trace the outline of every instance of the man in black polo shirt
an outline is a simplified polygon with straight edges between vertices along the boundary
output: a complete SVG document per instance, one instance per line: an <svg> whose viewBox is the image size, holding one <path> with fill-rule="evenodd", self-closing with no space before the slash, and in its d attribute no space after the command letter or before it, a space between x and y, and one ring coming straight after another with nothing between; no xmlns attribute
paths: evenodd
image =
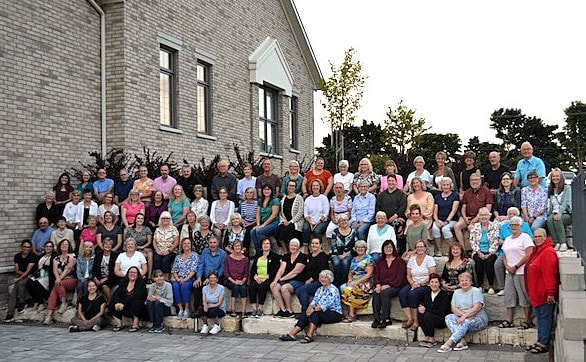
<svg viewBox="0 0 586 362"><path fill-rule="evenodd" d="M192 167L188 164L183 164L181 171L181 176L177 180L177 184L181 185L187 198L191 201L195 200L194 190L194 186L202 183L192 172Z"/></svg>
<svg viewBox="0 0 586 362"><path fill-rule="evenodd" d="M15 276L11 281L9 287L9 298L8 309L4 321L7 323L12 321L14 316L15 310L18 302L18 311L21 312L25 309L28 296L26 288L26 283L36 268L37 258L36 254L32 252L32 244L30 240L23 240L21 243L21 252L16 254L14 257L14 270Z"/></svg>
<svg viewBox="0 0 586 362"><path fill-rule="evenodd" d="M501 176L505 172L510 172L510 168L508 166L501 164L500 159L500 154L496 151L492 151L489 155L489 164L484 170L483 176L484 180L484 184L491 192L494 195L500 187Z"/></svg>

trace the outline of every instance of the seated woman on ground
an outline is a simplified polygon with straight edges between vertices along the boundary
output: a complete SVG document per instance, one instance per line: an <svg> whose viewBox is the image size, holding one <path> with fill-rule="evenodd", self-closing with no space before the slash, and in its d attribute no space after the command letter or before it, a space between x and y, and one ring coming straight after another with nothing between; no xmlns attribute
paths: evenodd
<svg viewBox="0 0 586 362"><path fill-rule="evenodd" d="M423 299L418 308L418 312L417 317L421 328L425 337L419 344L420 347L430 348L436 345L435 336L435 329L441 329L446 327L445 318L451 311L451 295L446 291L441 289L441 280L438 274L434 273L430 275L429 284L430 288L429 292L425 293Z"/></svg>
<svg viewBox="0 0 586 362"><path fill-rule="evenodd" d="M26 289L33 300L35 304L35 308L39 313L45 309L45 302L49 296L49 292L52 288L52 279L51 275L53 271L53 262L56 256L54 244L52 241L47 241L44 246L44 254L39 259L37 263L37 271L31 278L27 280Z"/></svg>
<svg viewBox="0 0 586 362"><path fill-rule="evenodd" d="M232 253L226 256L224 267L224 274L226 287L232 291L231 298L231 308L230 317L236 317L236 301L239 296L241 302L241 307L240 318L244 318L246 313L247 293L247 286L249 271L249 259L243 255L242 244L240 240L236 239L233 244L233 248Z"/></svg>
<svg viewBox="0 0 586 362"><path fill-rule="evenodd" d="M128 270L125 278L121 281L120 285L113 294L112 300L109 307L110 313L114 320L114 326L112 331L117 332L124 328L122 318L125 316L132 319L132 325L128 332L137 332L140 328L140 320L144 314L145 306L147 295L146 285L142 278L141 272L136 266L132 266Z"/></svg>
<svg viewBox="0 0 586 362"><path fill-rule="evenodd" d="M189 306L193 287L193 283L195 280L196 270L199 259L197 253L193 252L191 248L191 242L189 238L184 238L181 243L180 252L176 257L172 268L173 280L172 286L173 290L173 299L178 308L178 312L177 316L181 319L187 319L190 315Z"/></svg>
<svg viewBox="0 0 586 362"><path fill-rule="evenodd" d="M75 290L77 283L76 275L75 271L76 259L73 253L72 247L68 240L62 240L58 245L59 254L54 258L52 271L55 278L55 282L50 294L48 302L48 313L43 323L46 325L53 323L53 314L56 309L58 300L59 299L61 303L58 313L62 314L67 310L68 304L66 298L67 292Z"/></svg>
<svg viewBox="0 0 586 362"><path fill-rule="evenodd" d="M171 284L164 280L164 276L162 270L155 270L153 274L155 283L150 284L148 291L148 295L146 299L146 307L152 326L149 330L149 333L162 333L164 330L163 321L163 317L171 315L171 307L173 303L174 294L173 293Z"/></svg>
<svg viewBox="0 0 586 362"><path fill-rule="evenodd" d="M441 280L442 289L452 294L456 289L460 288L459 275L466 272L473 274L473 269L471 261L467 258L462 246L460 243L454 242L450 247L448 253L448 260L445 265L442 273Z"/></svg>
<svg viewBox="0 0 586 362"><path fill-rule="evenodd" d="M293 309L291 301L291 297L295 290L304 284L305 280L304 275L304 271L307 261L307 256L299 251L300 243L298 239L292 239L289 244L289 248L290 252L286 254L282 257L279 269L274 279L270 285L271 291L280 309L274 316L287 318L294 316Z"/></svg>
<svg viewBox="0 0 586 362"><path fill-rule="evenodd" d="M280 265L280 256L271 250L271 242L269 238L265 238L261 243L261 251L255 254L250 269L249 297L253 312L252 313L252 317L259 318L263 315L263 309L267 293L273 280L276 275Z"/></svg>
<svg viewBox="0 0 586 362"><path fill-rule="evenodd" d="M94 252L94 248L92 244L86 241L82 246L83 254L77 258L76 272L78 281L76 290L78 298L86 294L87 290L88 282L92 280L93 278Z"/></svg>
<svg viewBox="0 0 586 362"><path fill-rule="evenodd" d="M314 298L305 312L301 314L298 321L293 329L287 334L280 336L281 341L295 341L296 335L308 327L307 334L301 339L300 343L308 343L312 342L318 326L324 324L328 324L340 322L343 317L339 291L332 283L334 279L334 275L331 271L326 269L319 273L319 281L321 285L316 292Z"/></svg>
<svg viewBox="0 0 586 362"><path fill-rule="evenodd" d="M213 271L209 274L208 279L209 283L202 288L202 302L203 312L202 321L203 325L200 331L201 334L207 334L209 333L215 335L221 331L220 323L219 320L225 316L226 309L225 304L225 288L218 283L219 278L217 272ZM214 323L210 330L208 326L208 319L211 319Z"/></svg>
<svg viewBox="0 0 586 362"><path fill-rule="evenodd" d="M355 244L355 248L356 256L352 259L349 272L346 283L340 286L342 302L349 307L348 314L343 321L345 323L353 323L356 319L356 309L362 309L367 308L373 289L374 262L371 256L366 253L367 247L366 241L358 240Z"/></svg>
<svg viewBox="0 0 586 362"><path fill-rule="evenodd" d="M115 272L116 261L119 253L113 251L113 241L107 237L102 241L103 250L97 253L94 260L92 273L94 282L103 295L107 303L110 303L113 288L119 284L119 279Z"/></svg>
<svg viewBox="0 0 586 362"><path fill-rule="evenodd" d="M106 302L102 296L97 293L97 286L93 280L89 280L87 284L87 289L88 293L80 297L78 301L77 311L77 315L71 319L71 324L69 327L69 332L76 332L92 330L98 332L105 322Z"/></svg>
<svg viewBox="0 0 586 362"><path fill-rule="evenodd" d="M484 308L484 302L482 292L477 288L472 287L472 275L466 272L459 275L460 285L460 289L456 290L451 301L451 306L452 314L446 315L445 320L446 324L452 333L450 337L437 351L443 353L453 350L458 351L468 349L468 344L464 338L468 332L472 332L479 331L486 328L488 324L488 317Z"/></svg>

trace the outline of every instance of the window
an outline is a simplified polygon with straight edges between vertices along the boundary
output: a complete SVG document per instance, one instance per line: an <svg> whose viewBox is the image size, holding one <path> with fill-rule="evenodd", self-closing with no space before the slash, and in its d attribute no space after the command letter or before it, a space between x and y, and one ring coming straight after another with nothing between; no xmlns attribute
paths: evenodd
<svg viewBox="0 0 586 362"><path fill-rule="evenodd" d="M176 51L166 47L162 46L160 48L160 121L161 125L173 127L177 127L176 112L176 97L175 93L176 87Z"/></svg>
<svg viewBox="0 0 586 362"><path fill-rule="evenodd" d="M210 124L211 116L210 109L211 111L210 102L210 85L211 65L198 60L198 63L196 68L197 88L197 129L198 133L211 134Z"/></svg>
<svg viewBox="0 0 586 362"><path fill-rule="evenodd" d="M277 92L267 87L259 87L259 147L260 151L273 154L277 154L277 136L278 132L277 128L278 126L276 114L277 96Z"/></svg>
<svg viewBox="0 0 586 362"><path fill-rule="evenodd" d="M297 150L298 148L298 97L292 96L290 99L290 112L289 121L290 123L289 128L290 144L290 148Z"/></svg>

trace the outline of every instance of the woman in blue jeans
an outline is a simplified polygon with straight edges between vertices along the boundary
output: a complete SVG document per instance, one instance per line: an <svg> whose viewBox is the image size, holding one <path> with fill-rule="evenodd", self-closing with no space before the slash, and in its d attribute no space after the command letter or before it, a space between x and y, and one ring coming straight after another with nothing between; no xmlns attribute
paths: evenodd
<svg viewBox="0 0 586 362"><path fill-rule="evenodd" d="M261 249L260 241L267 237L269 237L276 233L279 221L278 217L280 208L280 203L279 199L273 196L273 188L267 184L262 187L262 195L258 202L258 206L256 218L256 226L251 230L250 234L255 248L255 252L259 253Z"/></svg>
<svg viewBox="0 0 586 362"><path fill-rule="evenodd" d="M329 269L328 256L323 251L321 238L313 238L311 241L307 264L305 270L305 275L306 279L305 284L294 290L299 299L302 309L301 308L302 314L306 312L310 302L310 298L322 284L319 281L319 275L322 270Z"/></svg>
<svg viewBox="0 0 586 362"><path fill-rule="evenodd" d="M178 308L178 312L177 316L181 319L186 319L190 316L189 305L198 262L199 260L197 253L193 252L191 248L191 240L188 238L184 238L181 243L180 248L181 254L176 256L172 269L173 281L172 285L174 301Z"/></svg>
<svg viewBox="0 0 586 362"><path fill-rule="evenodd" d="M352 253L354 249L355 244L358 239L358 232L350 227L349 220L347 215L342 215L338 220L338 228L333 231L330 259L332 263L335 280L334 284L339 287L343 283L347 282L349 270L353 255Z"/></svg>
<svg viewBox="0 0 586 362"><path fill-rule="evenodd" d="M426 244L424 240L420 240L415 243L415 254L409 260L407 264L407 275L406 273L407 284L400 290L399 297L401 306L405 315L405 320L402 325L403 328L409 328L414 331L418 329L417 309L424 295L429 292L429 277L432 273L436 273L436 264L434 259L430 256L426 254Z"/></svg>

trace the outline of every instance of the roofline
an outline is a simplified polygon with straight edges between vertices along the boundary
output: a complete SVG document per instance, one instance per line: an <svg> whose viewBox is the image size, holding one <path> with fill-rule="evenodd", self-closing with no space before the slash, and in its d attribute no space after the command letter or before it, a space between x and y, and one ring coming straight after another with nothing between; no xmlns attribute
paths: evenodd
<svg viewBox="0 0 586 362"><path fill-rule="evenodd" d="M319 89L324 80L316 58L306 33L300 17L293 0L281 0L281 3L285 11L285 14L293 31L293 34L301 51L304 60L313 80L314 86L315 89Z"/></svg>

